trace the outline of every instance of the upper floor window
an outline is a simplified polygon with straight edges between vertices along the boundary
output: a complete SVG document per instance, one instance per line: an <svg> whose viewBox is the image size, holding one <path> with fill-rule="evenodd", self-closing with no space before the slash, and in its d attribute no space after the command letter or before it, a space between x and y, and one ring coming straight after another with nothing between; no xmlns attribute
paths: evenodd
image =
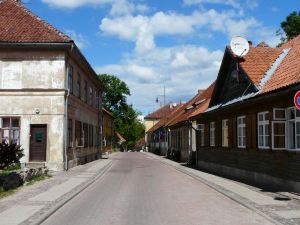
<svg viewBox="0 0 300 225"><path fill-rule="evenodd" d="M84 82L84 88L83 99L86 103L87 101L87 93L88 89L87 85L87 81Z"/></svg>
<svg viewBox="0 0 300 225"><path fill-rule="evenodd" d="M257 114L257 118L258 136L258 147L261 148L269 148L269 112L261 112Z"/></svg>
<svg viewBox="0 0 300 225"><path fill-rule="evenodd" d="M73 68L70 64L68 67L68 87L70 94L73 94Z"/></svg>
<svg viewBox="0 0 300 225"><path fill-rule="evenodd" d="M68 145L69 147L73 147L73 121L72 119L68 119Z"/></svg>
<svg viewBox="0 0 300 225"><path fill-rule="evenodd" d="M222 120L222 147L228 147L228 119L224 119L226 120Z"/></svg>
<svg viewBox="0 0 300 225"><path fill-rule="evenodd" d="M11 144L13 143L19 145L20 143L20 119L18 118L2 117L4 118L0 118L0 140L1 142L6 141L6 142Z"/></svg>
<svg viewBox="0 0 300 225"><path fill-rule="evenodd" d="M237 118L237 137L238 147L241 148L246 148L246 118L245 116L241 116Z"/></svg>
<svg viewBox="0 0 300 225"><path fill-rule="evenodd" d="M93 105L94 99L93 89L91 86L89 89L89 104L92 105Z"/></svg>
<svg viewBox="0 0 300 225"><path fill-rule="evenodd" d="M210 125L210 146L215 146L215 122L211 122Z"/></svg>
<svg viewBox="0 0 300 225"><path fill-rule="evenodd" d="M198 125L199 137L199 144L201 147L205 146L205 126L204 124L200 124Z"/></svg>
<svg viewBox="0 0 300 225"><path fill-rule="evenodd" d="M77 88L76 86L77 91L77 95L80 99L81 97L81 77L80 73L78 73L77 78Z"/></svg>

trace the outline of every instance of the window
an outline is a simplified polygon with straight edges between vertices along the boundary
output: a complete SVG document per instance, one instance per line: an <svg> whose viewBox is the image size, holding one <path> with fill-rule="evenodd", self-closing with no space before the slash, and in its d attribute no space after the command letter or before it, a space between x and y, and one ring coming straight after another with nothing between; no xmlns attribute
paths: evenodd
<svg viewBox="0 0 300 225"><path fill-rule="evenodd" d="M222 147L228 147L228 119L224 120L222 120Z"/></svg>
<svg viewBox="0 0 300 225"><path fill-rule="evenodd" d="M93 89L91 86L89 89L89 104L92 105L93 105L94 99L93 93Z"/></svg>
<svg viewBox="0 0 300 225"><path fill-rule="evenodd" d="M281 149L285 149L286 148L285 137L286 124L285 121L273 121L272 125L273 141L273 149L277 150Z"/></svg>
<svg viewBox="0 0 300 225"><path fill-rule="evenodd" d="M92 125L89 125L89 146L92 147L94 143L94 129Z"/></svg>
<svg viewBox="0 0 300 225"><path fill-rule="evenodd" d="M287 148L290 150L300 150L300 111L294 107L292 108L288 108L287 111L286 131L287 133L286 138L287 136Z"/></svg>
<svg viewBox="0 0 300 225"><path fill-rule="evenodd" d="M68 145L69 147L73 147L73 121L72 119L68 119Z"/></svg>
<svg viewBox="0 0 300 225"><path fill-rule="evenodd" d="M199 145L202 147L206 146L205 145L205 126L204 124L200 124L198 125L199 137Z"/></svg>
<svg viewBox="0 0 300 225"><path fill-rule="evenodd" d="M215 122L211 122L210 125L210 146L215 146Z"/></svg>
<svg viewBox="0 0 300 225"><path fill-rule="evenodd" d="M78 98L81 98L81 76L78 72L77 81L77 85L76 89Z"/></svg>
<svg viewBox="0 0 300 225"><path fill-rule="evenodd" d="M82 122L78 121L76 121L75 124L75 134L76 146L79 147L83 147L84 139L83 129Z"/></svg>
<svg viewBox="0 0 300 225"><path fill-rule="evenodd" d="M257 118L258 136L258 147L261 148L265 148L265 149L269 148L269 112L262 112L257 114Z"/></svg>
<svg viewBox="0 0 300 225"><path fill-rule="evenodd" d="M84 90L83 99L86 103L87 101L87 93L88 89L87 85L87 81L85 81L84 84Z"/></svg>
<svg viewBox="0 0 300 225"><path fill-rule="evenodd" d="M70 64L68 67L68 87L70 94L73 94L73 68Z"/></svg>
<svg viewBox="0 0 300 225"><path fill-rule="evenodd" d="M0 141L6 141L7 143L20 145L20 119L18 118L14 118L6 117L4 118L0 118Z"/></svg>
<svg viewBox="0 0 300 225"><path fill-rule="evenodd" d="M238 147L241 148L246 148L246 122L245 124L246 117L244 116L242 116L237 118L237 137Z"/></svg>
<svg viewBox="0 0 300 225"><path fill-rule="evenodd" d="M84 140L84 147L88 147L89 143L88 141L89 139L89 128L88 124L84 123L83 126Z"/></svg>
<svg viewBox="0 0 300 225"><path fill-rule="evenodd" d="M281 108L274 108L273 111L273 120L285 120L286 118L286 110Z"/></svg>

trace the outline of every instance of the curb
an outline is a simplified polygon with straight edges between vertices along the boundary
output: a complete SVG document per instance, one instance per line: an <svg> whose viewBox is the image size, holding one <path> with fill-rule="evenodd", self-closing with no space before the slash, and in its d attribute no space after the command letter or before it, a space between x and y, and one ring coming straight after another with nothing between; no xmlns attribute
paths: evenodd
<svg viewBox="0 0 300 225"><path fill-rule="evenodd" d="M57 211L74 198L80 193L86 189L90 186L106 173L111 167L113 163L111 161L105 165L94 178L89 181L84 185L77 191L71 194L69 198L59 203L55 206L53 207L45 214L35 222L34 221L33 225L39 225L45 221ZM72 192L72 191L73 190L69 191Z"/></svg>
<svg viewBox="0 0 300 225"><path fill-rule="evenodd" d="M263 217L276 225L284 225L284 224L277 221L273 219L273 218L259 210L247 203L241 200L236 198L229 193L223 190L216 185L212 184L208 181L196 175L191 173L184 168L180 165L179 164L175 165L171 165L173 164L166 162L170 159L161 158L160 156L155 155L152 153L148 153L145 155L149 155L154 156L155 159L159 159L162 163L171 167L172 167L178 171L187 175L201 182L218 192L230 199L247 208Z"/></svg>

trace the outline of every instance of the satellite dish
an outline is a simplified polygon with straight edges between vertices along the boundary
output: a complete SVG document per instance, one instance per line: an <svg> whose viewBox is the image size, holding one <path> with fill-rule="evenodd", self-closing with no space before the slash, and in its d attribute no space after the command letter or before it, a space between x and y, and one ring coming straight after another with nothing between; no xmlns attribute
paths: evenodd
<svg viewBox="0 0 300 225"><path fill-rule="evenodd" d="M230 44L231 48L231 49L236 56L238 57L242 57L246 55L249 52L250 46L247 40L244 38L240 36L235 36L237 37L233 37Z"/></svg>

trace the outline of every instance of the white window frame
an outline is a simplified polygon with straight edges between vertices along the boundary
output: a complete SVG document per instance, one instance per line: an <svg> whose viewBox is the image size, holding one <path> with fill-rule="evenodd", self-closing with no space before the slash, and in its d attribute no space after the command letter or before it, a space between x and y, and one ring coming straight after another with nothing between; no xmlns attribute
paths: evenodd
<svg viewBox="0 0 300 225"><path fill-rule="evenodd" d="M215 122L210 122L209 133L210 145L211 147L215 147L216 146L215 139L216 139L215 134Z"/></svg>
<svg viewBox="0 0 300 225"><path fill-rule="evenodd" d="M299 122L300 122L300 117L297 117L297 111L296 107L290 107L286 109L286 117L285 132L285 148L289 151L300 151L300 148L296 148L297 144L297 136L296 131L297 128L296 123ZM295 122L295 131L294 129L295 135L295 148L290 148L289 145L289 140L288 138L290 137L289 130L289 123L291 122ZM288 110L292 110L291 109L295 111L295 118L293 119L289 119L287 116Z"/></svg>
<svg viewBox="0 0 300 225"><path fill-rule="evenodd" d="M200 147L204 147L205 145L205 125L203 124L198 124L198 128L200 139L199 137L200 141Z"/></svg>
<svg viewBox="0 0 300 225"><path fill-rule="evenodd" d="M273 120L279 121L286 120L287 116L287 110L284 108L273 108ZM283 118L277 118L276 115L276 111L284 111L285 117Z"/></svg>
<svg viewBox="0 0 300 225"><path fill-rule="evenodd" d="M286 132L287 134L287 128L286 121L272 121L272 149L275 150L285 150L287 147L287 137ZM285 125L285 147L283 148L275 148L274 145L274 124L276 123L281 123Z"/></svg>
<svg viewBox="0 0 300 225"><path fill-rule="evenodd" d="M246 148L246 116L241 116L237 117L237 144L238 148L244 148L242 149ZM245 144L244 146L239 144L239 137L241 137L245 139ZM239 134L239 128L244 128L245 132L243 136L243 134ZM244 119L245 123L241 124L239 124L239 120L241 119Z"/></svg>
<svg viewBox="0 0 300 225"><path fill-rule="evenodd" d="M222 119L222 147L229 147L229 135L228 137L229 133L229 121L228 119L224 119L223 121ZM227 145L224 144L224 132L226 128L227 130Z"/></svg>
<svg viewBox="0 0 300 225"><path fill-rule="evenodd" d="M270 120L267 120L265 119L267 114L269 114L269 111L263 111L265 112L261 112L257 113L257 137L258 142L257 144L259 149L270 149L270 142L268 146L266 146L265 140L265 136L268 136L268 139L270 135L270 131L269 133L268 131L269 135L266 135L266 125L270 126ZM260 135L259 130L259 126L263 126L263 135ZM263 145L260 145L259 140L260 136L263 136ZM259 118L262 114L263 116L263 121L259 121Z"/></svg>

